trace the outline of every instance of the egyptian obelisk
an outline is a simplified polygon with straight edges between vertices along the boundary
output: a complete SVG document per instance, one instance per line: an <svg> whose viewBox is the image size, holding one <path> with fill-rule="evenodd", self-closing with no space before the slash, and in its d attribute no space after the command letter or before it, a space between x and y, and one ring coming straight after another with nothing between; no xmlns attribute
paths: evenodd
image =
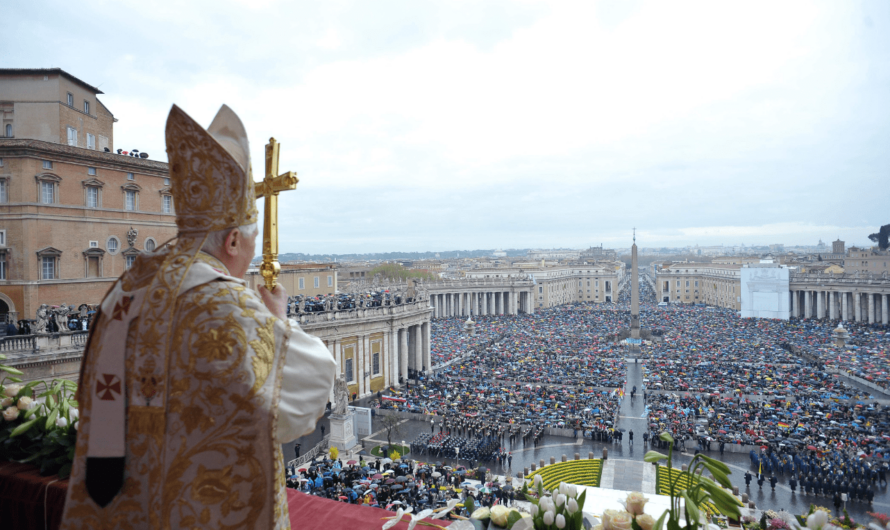
<svg viewBox="0 0 890 530"><path fill-rule="evenodd" d="M639 280L638 275L637 246L635 240L635 228L634 231L632 251L631 278L631 323L630 327L631 335L631 339L638 342L640 338L639 296Z"/></svg>

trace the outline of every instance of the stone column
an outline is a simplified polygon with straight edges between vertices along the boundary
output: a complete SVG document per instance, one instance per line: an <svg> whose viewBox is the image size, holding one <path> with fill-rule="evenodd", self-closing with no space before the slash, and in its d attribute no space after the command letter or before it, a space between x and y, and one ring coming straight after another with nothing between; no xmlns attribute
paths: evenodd
<svg viewBox="0 0 890 530"><path fill-rule="evenodd" d="M854 304L855 321L860 322L862 321L861 300L861 293L855 292L853 296Z"/></svg>
<svg viewBox="0 0 890 530"><path fill-rule="evenodd" d="M872 293L867 293L868 313L868 322L871 324L875 323L875 295Z"/></svg>
<svg viewBox="0 0 890 530"><path fill-rule="evenodd" d="M431 331L429 322L424 322L422 325L422 363L425 371L431 369L431 358L430 339Z"/></svg>
<svg viewBox="0 0 890 530"><path fill-rule="evenodd" d="M882 293L881 298L881 324L885 325L890 324L890 315L887 315L887 295Z"/></svg>
<svg viewBox="0 0 890 530"><path fill-rule="evenodd" d="M407 384L408 376L408 328L401 328L398 332L400 338L399 361L401 372L401 376Z"/></svg>
<svg viewBox="0 0 890 530"><path fill-rule="evenodd" d="M792 316L796 318L800 318L799 309L799 291L791 291L792 299Z"/></svg>
<svg viewBox="0 0 890 530"><path fill-rule="evenodd" d="M414 340L414 350L415 370L419 372L423 372L423 338L420 324L413 326Z"/></svg>
<svg viewBox="0 0 890 530"><path fill-rule="evenodd" d="M849 294L846 292L841 293L841 317L843 321L849 320L849 315L848 298Z"/></svg>
<svg viewBox="0 0 890 530"><path fill-rule="evenodd" d="M820 291L816 291L815 295L816 297L816 318L820 319L824 318L825 314L823 297L825 292Z"/></svg>
<svg viewBox="0 0 890 530"><path fill-rule="evenodd" d="M480 302L480 315L487 316L488 312L487 311L487 292L479 292Z"/></svg>
<svg viewBox="0 0 890 530"><path fill-rule="evenodd" d="M829 309L828 313L831 320L837 320L837 293L833 291L828 291L828 305Z"/></svg>
<svg viewBox="0 0 890 530"><path fill-rule="evenodd" d="M804 312L804 318L812 318L812 296L811 298L812 292L810 291L804 291L804 305L805 303Z"/></svg>

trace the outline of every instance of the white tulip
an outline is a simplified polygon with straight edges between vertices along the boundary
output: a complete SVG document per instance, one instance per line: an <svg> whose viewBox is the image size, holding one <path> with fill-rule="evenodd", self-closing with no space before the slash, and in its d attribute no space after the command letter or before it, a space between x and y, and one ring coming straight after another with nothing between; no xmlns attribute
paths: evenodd
<svg viewBox="0 0 890 530"><path fill-rule="evenodd" d="M536 489L539 485L542 485L542 479L541 475L535 475L534 478L534 485Z"/></svg>
<svg viewBox="0 0 890 530"><path fill-rule="evenodd" d="M24 411L28 410L33 407L34 403L31 397L23 396L18 399L17 408L20 410Z"/></svg>
<svg viewBox="0 0 890 530"><path fill-rule="evenodd" d="M546 511L543 516L543 521L545 525L551 525L554 523L555 515L553 511Z"/></svg>
<svg viewBox="0 0 890 530"><path fill-rule="evenodd" d="M566 500L566 495L560 494L559 493L556 497L556 505L557 507L561 507L565 504Z"/></svg>
<svg viewBox="0 0 890 530"><path fill-rule="evenodd" d="M6 396L11 397L15 397L22 388L22 385L14 384L5 386L5 392Z"/></svg>
<svg viewBox="0 0 890 530"><path fill-rule="evenodd" d="M576 486L574 485L570 485L568 486L569 490L569 496L573 498L577 498L578 495L578 491Z"/></svg>
<svg viewBox="0 0 890 530"><path fill-rule="evenodd" d="M68 415L72 422L79 418L79 411L77 408L71 407L69 410Z"/></svg>
<svg viewBox="0 0 890 530"><path fill-rule="evenodd" d="M568 485L564 482L560 482L558 490L560 491L558 492L564 495L567 495L568 489L567 491Z"/></svg>
<svg viewBox="0 0 890 530"><path fill-rule="evenodd" d="M532 504L531 503L530 512L533 517L536 516L539 510L538 505Z"/></svg>
<svg viewBox="0 0 890 530"><path fill-rule="evenodd" d="M3 411L3 417L6 422L11 422L17 419L19 415L19 411L15 406L10 406Z"/></svg>
<svg viewBox="0 0 890 530"><path fill-rule="evenodd" d="M818 510L813 513L807 517L806 524L807 528L811 530L818 530L825 526L828 522L828 515L824 510Z"/></svg>
<svg viewBox="0 0 890 530"><path fill-rule="evenodd" d="M561 529L565 528L566 524L566 520L562 514L558 514L556 517L556 524L557 528Z"/></svg>
<svg viewBox="0 0 890 530"><path fill-rule="evenodd" d="M63 428L67 426L68 424L68 420L63 416L61 416L56 419L55 423L57 427Z"/></svg>
<svg viewBox="0 0 890 530"><path fill-rule="evenodd" d="M577 502L575 498L570 498L568 501L567 505L567 509L570 514L573 514L577 512L579 508Z"/></svg>

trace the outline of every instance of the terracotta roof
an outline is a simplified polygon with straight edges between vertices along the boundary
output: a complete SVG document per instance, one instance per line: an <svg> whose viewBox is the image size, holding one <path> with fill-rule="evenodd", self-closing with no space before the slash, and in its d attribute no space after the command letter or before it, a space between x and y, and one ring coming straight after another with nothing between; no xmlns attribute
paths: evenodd
<svg viewBox="0 0 890 530"><path fill-rule="evenodd" d="M32 139L8 139L0 138L0 152L16 149L32 150L62 155L101 161L166 172L169 165L165 162L122 155L112 152L107 152Z"/></svg>
<svg viewBox="0 0 890 530"><path fill-rule="evenodd" d="M41 75L56 74L61 75L89 89L97 94L104 94L100 89L85 82L63 70L60 68L0 68L0 75Z"/></svg>

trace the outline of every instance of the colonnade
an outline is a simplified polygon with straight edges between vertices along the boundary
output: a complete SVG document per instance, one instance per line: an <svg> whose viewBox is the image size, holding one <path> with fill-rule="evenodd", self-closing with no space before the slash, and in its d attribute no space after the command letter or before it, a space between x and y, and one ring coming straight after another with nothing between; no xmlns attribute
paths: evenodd
<svg viewBox="0 0 890 530"><path fill-rule="evenodd" d="M433 316L437 318L462 317L473 315L516 315L520 313L534 314L534 305L531 292L522 291L498 291L472 291L445 293L430 293L430 303L433 310Z"/></svg>
<svg viewBox="0 0 890 530"><path fill-rule="evenodd" d="M881 293L854 291L820 290L791 290L791 316L799 318L808 318L825 319L888 324L890 317L888 310L888 302L890 302L890 295Z"/></svg>

